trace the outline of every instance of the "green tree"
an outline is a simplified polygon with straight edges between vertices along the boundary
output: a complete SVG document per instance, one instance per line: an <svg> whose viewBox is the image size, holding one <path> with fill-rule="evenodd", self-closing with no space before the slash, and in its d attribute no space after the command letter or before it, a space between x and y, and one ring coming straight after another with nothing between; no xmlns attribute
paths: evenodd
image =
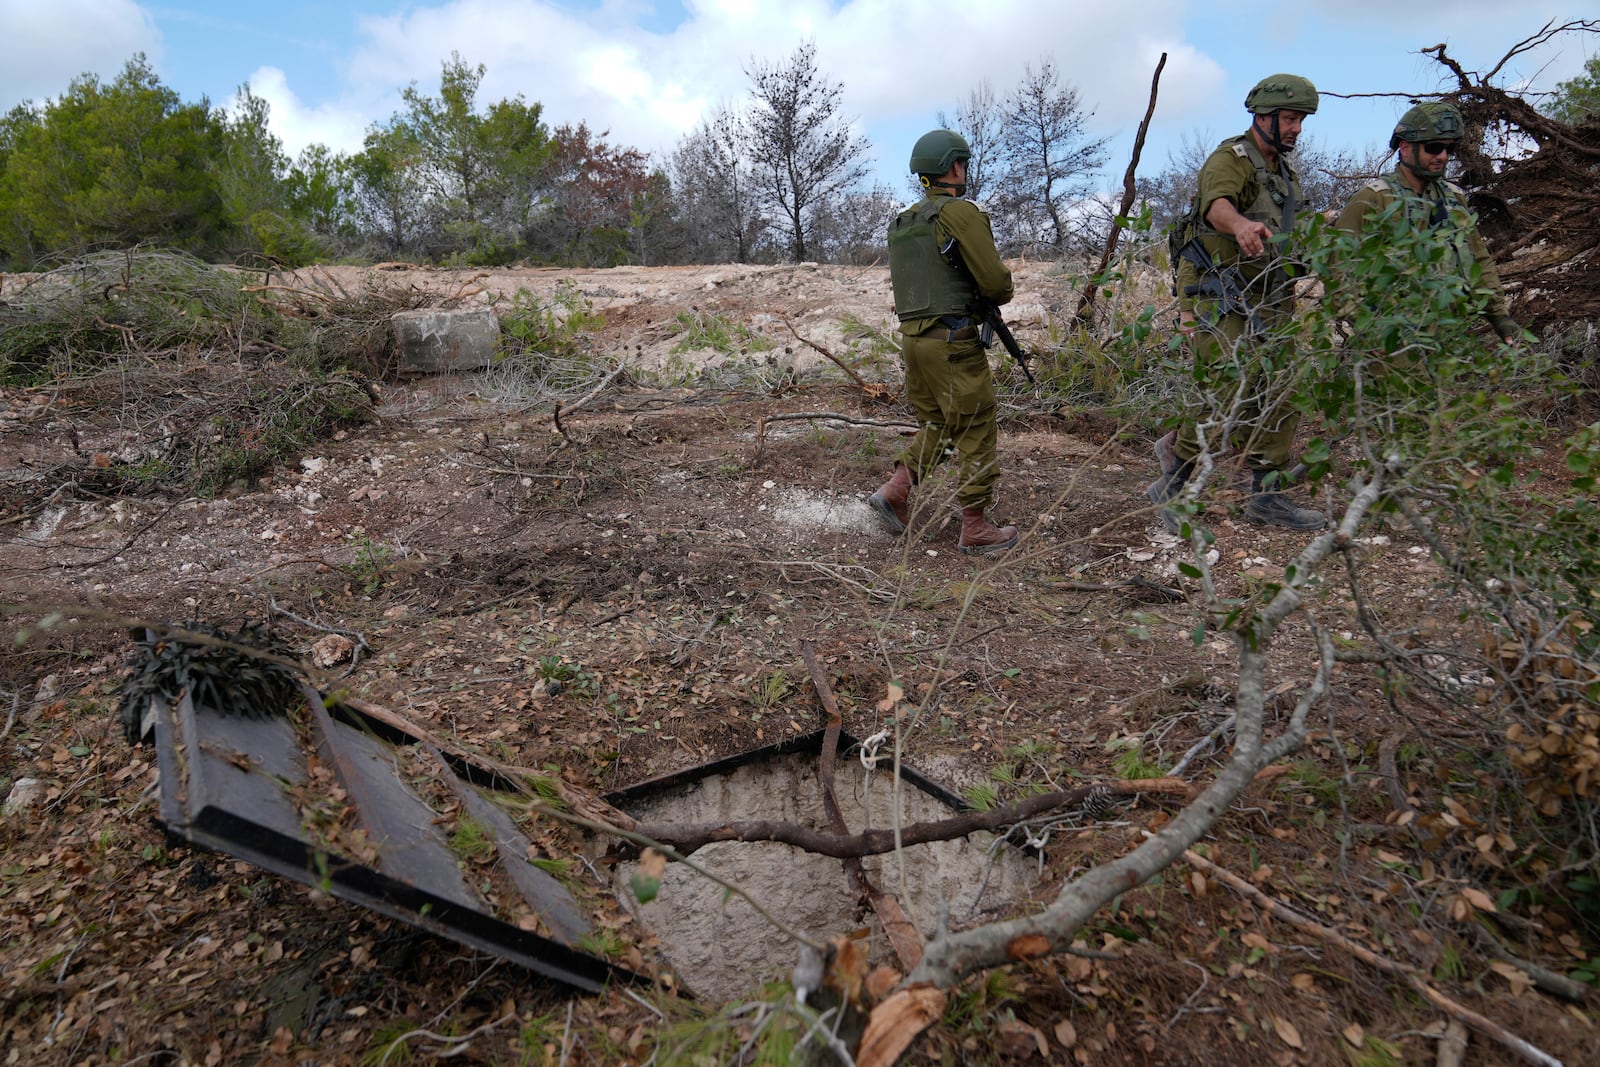
<svg viewBox="0 0 1600 1067"><path fill-rule="evenodd" d="M30 262L37 258L27 217L16 202L16 183L6 179L17 145L26 137L37 136L36 130L41 121L40 111L30 101L18 104L0 120L0 260Z"/></svg>
<svg viewBox="0 0 1600 1067"><path fill-rule="evenodd" d="M421 179L422 168L419 149L407 128L393 125L386 128L374 127L366 134L363 151L348 160L357 214L363 231L372 236L395 252L411 249L418 244L424 227L425 195Z"/></svg>
<svg viewBox="0 0 1600 1067"><path fill-rule="evenodd" d="M1544 110L1552 117L1570 124L1577 124L1600 113L1600 55L1594 55L1587 60L1582 74L1569 80L1559 83L1552 99Z"/></svg>
<svg viewBox="0 0 1600 1067"><path fill-rule="evenodd" d="M395 116L390 125L414 150L415 177L426 198L431 236L451 250L483 251L485 246L512 246L525 221L554 148L537 103L527 104L520 95L494 103L480 114L476 100L486 69L482 64L472 68L455 52L442 69L440 93L436 98L423 93L413 84L401 93L407 110Z"/></svg>
<svg viewBox="0 0 1600 1067"><path fill-rule="evenodd" d="M315 248L309 232L286 217L287 207L285 179L289 164L279 140L269 131L269 103L242 85L234 112L224 118L219 154L213 161L212 168L223 216L231 235L231 251L258 250L299 263L314 257Z"/></svg>
<svg viewBox="0 0 1600 1067"><path fill-rule="evenodd" d="M199 252L216 249L228 223L212 163L222 157L227 131L221 116L205 100L187 105L160 82L142 55L134 56L115 80L103 86L92 74L76 79L62 96L40 109L37 122L21 121L9 127L14 134L0 186L0 196L13 223L12 252L26 247L34 253L93 244L124 246L143 241L156 241Z"/></svg>
<svg viewBox="0 0 1600 1067"><path fill-rule="evenodd" d="M285 199L289 213L323 237L349 238L356 234L359 214L354 167L350 158L334 152L319 143L308 146L291 166L285 179Z"/></svg>

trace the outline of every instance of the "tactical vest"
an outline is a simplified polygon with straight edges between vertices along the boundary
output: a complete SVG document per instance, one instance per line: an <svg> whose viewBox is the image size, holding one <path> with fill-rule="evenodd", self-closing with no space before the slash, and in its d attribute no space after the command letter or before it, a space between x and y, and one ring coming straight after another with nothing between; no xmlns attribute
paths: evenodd
<svg viewBox="0 0 1600 1067"><path fill-rule="evenodd" d="M1409 224L1417 230L1430 229L1437 231L1454 255L1453 271L1467 278L1476 260L1469 242L1469 227L1464 221L1471 218L1464 190L1444 179L1427 183L1427 188L1438 195L1423 195L1414 192L1404 184L1397 172L1391 172L1380 178L1368 182L1368 187L1381 194L1386 193L1401 200Z"/></svg>
<svg viewBox="0 0 1600 1067"><path fill-rule="evenodd" d="M1227 147L1238 157L1248 160L1254 168L1258 192L1250 205L1236 205L1246 219L1267 224L1276 234L1292 231L1296 212L1303 199L1297 172L1283 153L1279 153L1277 171L1269 169L1265 157L1248 133L1224 141L1220 147ZM1221 262L1234 257L1223 255L1225 249L1231 252L1236 247L1232 239L1207 225L1201 216L1195 224L1197 234L1213 258ZM1254 278L1261 269L1242 262L1238 266L1245 278Z"/></svg>
<svg viewBox="0 0 1600 1067"><path fill-rule="evenodd" d="M898 320L903 321L969 314L980 295L973 277L956 256L953 263L938 246L935 221L942 209L954 199L945 195L926 198L901 212L891 223L887 232L892 287Z"/></svg>

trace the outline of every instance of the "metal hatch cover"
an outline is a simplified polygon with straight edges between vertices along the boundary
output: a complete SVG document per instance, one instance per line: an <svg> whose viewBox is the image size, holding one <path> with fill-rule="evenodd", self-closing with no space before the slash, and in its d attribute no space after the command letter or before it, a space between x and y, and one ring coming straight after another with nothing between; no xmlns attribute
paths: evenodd
<svg viewBox="0 0 1600 1067"><path fill-rule="evenodd" d="M595 993L613 981L644 982L648 979L575 947L589 926L589 916L561 883L526 859L530 843L513 819L480 790L492 787L489 773L447 756L394 726L339 703L331 715L319 693L302 683L312 743L307 746L286 714L252 719L195 706L186 692L175 703L154 696L150 705L159 768L160 820L168 832L197 845L245 860L276 874L513 963L581 990ZM500 865L549 936L526 930L494 915L491 904L463 877L454 852L435 824L436 813L397 773L397 746L420 745L438 761L441 777L471 817L487 828ZM344 801L355 809L360 857L317 838L297 799L327 785L310 777L313 764L330 770Z"/></svg>

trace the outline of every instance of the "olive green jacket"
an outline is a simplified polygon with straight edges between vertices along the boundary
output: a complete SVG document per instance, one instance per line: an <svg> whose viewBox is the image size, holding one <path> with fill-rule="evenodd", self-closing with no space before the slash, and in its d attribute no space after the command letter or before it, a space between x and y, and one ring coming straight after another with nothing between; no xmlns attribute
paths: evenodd
<svg viewBox="0 0 1600 1067"><path fill-rule="evenodd" d="M1211 228L1204 220L1215 201L1226 199L1247 219L1264 223L1276 233L1283 231L1286 207L1291 225L1304 202L1297 172L1287 156L1280 154L1271 167L1248 132L1221 142L1202 165L1198 181L1195 234L1218 267L1234 267L1251 289L1245 293L1253 305L1280 304L1275 310L1286 312L1292 308L1292 293L1287 285L1288 273L1282 270L1268 270L1281 253L1271 248L1264 256L1248 259L1242 257L1235 238ZM1199 280L1195 266L1186 260L1178 263L1176 275L1180 304L1187 312L1196 309L1196 297L1185 291Z"/></svg>

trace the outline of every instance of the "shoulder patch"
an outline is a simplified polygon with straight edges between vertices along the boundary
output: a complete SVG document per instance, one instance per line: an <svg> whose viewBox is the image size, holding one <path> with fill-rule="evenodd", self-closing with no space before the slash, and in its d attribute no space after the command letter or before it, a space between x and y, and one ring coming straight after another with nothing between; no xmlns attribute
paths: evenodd
<svg viewBox="0 0 1600 1067"><path fill-rule="evenodd" d="M1235 143L1231 146L1233 153L1240 158L1247 158L1248 152L1244 144L1240 141Z"/></svg>
<svg viewBox="0 0 1600 1067"><path fill-rule="evenodd" d="M1464 200L1466 199L1466 194L1463 188L1452 182L1445 180L1441 180L1440 184L1447 192Z"/></svg>
<svg viewBox="0 0 1600 1067"><path fill-rule="evenodd" d="M1384 192L1390 188L1389 183L1383 178L1369 179L1364 185L1364 188L1379 192Z"/></svg>

